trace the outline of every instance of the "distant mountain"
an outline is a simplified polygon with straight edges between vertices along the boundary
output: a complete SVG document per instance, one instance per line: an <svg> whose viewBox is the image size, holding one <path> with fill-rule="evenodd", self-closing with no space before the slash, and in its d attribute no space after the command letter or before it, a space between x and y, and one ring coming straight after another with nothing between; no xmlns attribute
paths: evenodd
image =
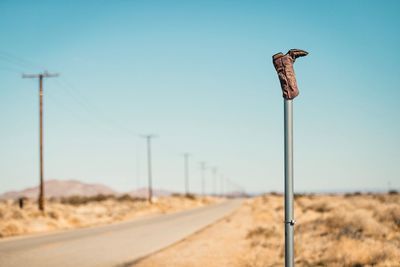
<svg viewBox="0 0 400 267"><path fill-rule="evenodd" d="M140 188L135 190L134 190L127 193L133 197L143 198L147 198L148 194L148 189L146 188ZM153 196L158 197L166 196L170 196L172 193L172 192L164 190L153 189Z"/></svg>
<svg viewBox="0 0 400 267"><path fill-rule="evenodd" d="M101 184L93 184L85 183L75 180L49 180L44 183L45 190L45 194L46 198L55 197L65 197L74 195L87 196L91 196L101 194L105 195L114 194L119 194L109 187ZM13 191L4 193L0 195L0 199L15 199L24 196L30 198L37 198L38 194L38 186L29 188L19 191Z"/></svg>

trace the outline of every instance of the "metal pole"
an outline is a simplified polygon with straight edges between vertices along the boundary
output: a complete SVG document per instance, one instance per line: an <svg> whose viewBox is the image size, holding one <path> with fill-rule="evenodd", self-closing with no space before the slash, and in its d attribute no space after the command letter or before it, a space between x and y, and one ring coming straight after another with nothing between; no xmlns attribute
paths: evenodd
<svg viewBox="0 0 400 267"><path fill-rule="evenodd" d="M152 172L151 155L151 136L146 136L147 143L148 165L148 199L149 203L152 203Z"/></svg>
<svg viewBox="0 0 400 267"><path fill-rule="evenodd" d="M282 91L282 95L284 99L284 154L285 168L284 172L285 178L285 193L284 199L285 207L285 267L294 267L294 228L295 222L294 218L293 187L293 105L293 99L299 95L299 91L297 85L296 78L293 65L297 58L303 57L308 55L308 52L300 49L290 49L285 55L280 52L272 56L272 61L279 78Z"/></svg>
<svg viewBox="0 0 400 267"><path fill-rule="evenodd" d="M39 76L39 107L40 105L39 116L40 114L39 122L40 150L40 179L39 196L38 200L39 210L44 211L44 177L44 170L43 165L44 167L43 158L43 76L41 73Z"/></svg>
<svg viewBox="0 0 400 267"><path fill-rule="evenodd" d="M184 169L185 185L185 194L188 195L189 193L189 170L188 165L189 155L190 154L186 153L184 155Z"/></svg>
<svg viewBox="0 0 400 267"><path fill-rule="evenodd" d="M285 172L285 267L294 267L294 226L295 222L294 217L293 190L293 101L284 99L284 146Z"/></svg>

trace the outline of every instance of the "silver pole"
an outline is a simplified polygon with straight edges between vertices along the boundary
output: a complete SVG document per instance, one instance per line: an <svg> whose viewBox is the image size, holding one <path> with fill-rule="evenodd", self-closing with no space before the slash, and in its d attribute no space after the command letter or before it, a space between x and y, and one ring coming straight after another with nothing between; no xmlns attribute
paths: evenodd
<svg viewBox="0 0 400 267"><path fill-rule="evenodd" d="M285 212L285 267L294 267L294 226L295 222L294 218L293 187L293 105L293 99L299 95L299 91L298 89L293 65L297 58L307 56L308 52L298 49L290 49L285 55L281 52L272 56L272 59L274 67L277 72L280 81L284 102L284 149L285 171L285 188L284 192Z"/></svg>
<svg viewBox="0 0 400 267"><path fill-rule="evenodd" d="M294 267L294 226L295 222L294 217L293 190L293 100L288 100L284 99L284 148L285 170L285 237L285 267Z"/></svg>

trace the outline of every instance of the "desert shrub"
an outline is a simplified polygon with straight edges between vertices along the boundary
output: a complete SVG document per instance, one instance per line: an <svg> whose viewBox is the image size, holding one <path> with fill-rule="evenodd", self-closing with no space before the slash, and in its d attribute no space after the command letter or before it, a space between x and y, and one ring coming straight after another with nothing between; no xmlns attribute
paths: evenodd
<svg viewBox="0 0 400 267"><path fill-rule="evenodd" d="M388 224L389 226L393 226L396 228L400 228L400 209L399 205L394 204L390 204L390 205L381 208L374 211L374 215L378 220L379 222Z"/></svg>
<svg viewBox="0 0 400 267"><path fill-rule="evenodd" d="M5 226L0 229L0 237L2 237L11 236L16 234L22 232L21 225L18 223L14 221L9 221Z"/></svg>
<svg viewBox="0 0 400 267"><path fill-rule="evenodd" d="M19 210L13 210L11 216L12 219L24 219L24 215L23 212L22 212Z"/></svg>
<svg viewBox="0 0 400 267"><path fill-rule="evenodd" d="M63 204L78 205L83 205L92 202L100 202L108 200L124 201L141 202L146 200L145 198L135 197L132 196L128 194L124 194L120 196L117 197L113 195L109 195L97 194L99 195L89 196L80 196L76 195L76 196L65 197L61 198L60 202Z"/></svg>
<svg viewBox="0 0 400 267"><path fill-rule="evenodd" d="M176 193L172 193L171 196L174 197L181 198L185 198L193 200L196 199L196 198L195 194L187 193L188 194Z"/></svg>
<svg viewBox="0 0 400 267"><path fill-rule="evenodd" d="M320 201L316 201L312 203L306 207L305 206L305 211L310 210L312 210L320 213L329 212L332 208L326 200L322 200Z"/></svg>
<svg viewBox="0 0 400 267"><path fill-rule="evenodd" d="M46 212L47 216L51 218L56 220L60 218L58 217L60 217L58 213L54 211L50 211Z"/></svg>
<svg viewBox="0 0 400 267"><path fill-rule="evenodd" d="M350 197L360 196L363 194L361 192L357 191L355 192L353 192L344 194L344 197L347 197L345 198Z"/></svg>
<svg viewBox="0 0 400 267"><path fill-rule="evenodd" d="M279 192L273 191L269 193L271 196L282 196L283 194Z"/></svg>
<svg viewBox="0 0 400 267"><path fill-rule="evenodd" d="M130 201L134 202L139 201L146 201L146 199L144 198L138 197L134 197L128 194L124 194L122 195L117 197L116 199L119 201Z"/></svg>
<svg viewBox="0 0 400 267"><path fill-rule="evenodd" d="M314 194L310 193L294 193L294 199L302 198L304 197L313 198L314 196Z"/></svg>
<svg viewBox="0 0 400 267"><path fill-rule="evenodd" d="M73 226L77 226L81 225L81 220L80 218L76 216L73 216L69 218L68 219L69 224Z"/></svg>
<svg viewBox="0 0 400 267"><path fill-rule="evenodd" d="M250 246L253 247L268 247L272 245L271 242L271 238L277 235L276 227L272 226L266 226L268 227L261 226L257 226L247 232L246 239L250 239Z"/></svg>
<svg viewBox="0 0 400 267"><path fill-rule="evenodd" d="M372 217L371 213L363 209L359 210L351 211L339 211L330 213L325 219L322 219L322 221L329 230L336 235L337 239L342 237L346 237L354 239L362 239L366 237L370 237L379 238L385 235L386 228L381 224L380 224Z"/></svg>
<svg viewBox="0 0 400 267"><path fill-rule="evenodd" d="M282 211L284 207L283 205L278 205L274 208L275 210L276 211Z"/></svg>
<svg viewBox="0 0 400 267"><path fill-rule="evenodd" d="M390 195L397 195L400 193L396 190L389 190L388 193Z"/></svg>
<svg viewBox="0 0 400 267"><path fill-rule="evenodd" d="M185 196L187 199L194 200L196 199L196 196L194 194L188 193L186 194L185 195Z"/></svg>
<svg viewBox="0 0 400 267"><path fill-rule="evenodd" d="M387 261L389 259L394 259L395 255L391 247L385 247L381 242L373 240L362 241L344 238L339 241L333 244L332 245L331 249L327 250L325 254L322 257L321 261L325 263L327 267L331 265L337 266L335 264L340 263L340 266L348 267L363 266L374 266L378 265L383 262ZM382 265L385 266L397 266L395 265Z"/></svg>
<svg viewBox="0 0 400 267"><path fill-rule="evenodd" d="M104 201L110 199L115 199L115 196L113 195L107 195L100 194L90 197L89 198L89 202L99 202Z"/></svg>
<svg viewBox="0 0 400 267"><path fill-rule="evenodd" d="M258 226L248 231L246 238L250 238L259 237L268 238L272 236L276 233L276 231L275 227L268 227Z"/></svg>
<svg viewBox="0 0 400 267"><path fill-rule="evenodd" d="M63 204L78 205L85 204L87 203L87 199L81 196L72 196L68 197L62 197L60 200L61 203Z"/></svg>
<svg viewBox="0 0 400 267"><path fill-rule="evenodd" d="M296 218L300 220L296 227L295 242L296 266L310 267L323 266L336 267L399 266L400 252L400 200L400 195L378 194L356 194L352 193L345 197L341 195L315 195L314 199L305 196L296 200ZM258 226L247 232L246 238L249 246L249 254L259 257L257 264L250 264L246 266L284 266L270 256L273 251L281 251L274 258L283 257L284 252L278 245L283 243L283 225L279 224L283 215L281 199L269 197L269 205L264 205L263 198L255 199L251 204L256 207L251 209ZM264 207L267 207L272 216L265 216ZM273 223L275 227L275 233L268 231ZM261 253L255 252L261 249ZM307 209L311 211L306 213Z"/></svg>
<svg viewBox="0 0 400 267"><path fill-rule="evenodd" d="M81 205L86 204L90 202L99 202L104 201L110 199L115 199L115 196L113 195L109 195L97 194L99 195L89 196L81 196L77 195L68 197L62 197L60 201L63 204L77 205Z"/></svg>
<svg viewBox="0 0 400 267"><path fill-rule="evenodd" d="M132 195L127 194L123 194L123 195L117 197L117 200L120 201L134 201L134 197L130 196Z"/></svg>
<svg viewBox="0 0 400 267"><path fill-rule="evenodd" d="M267 204L269 201L269 196L264 194L264 196L263 194L260 198L260 202L263 204Z"/></svg>
<svg viewBox="0 0 400 267"><path fill-rule="evenodd" d="M61 200L57 197L51 197L47 199L48 202L53 203L57 203Z"/></svg>

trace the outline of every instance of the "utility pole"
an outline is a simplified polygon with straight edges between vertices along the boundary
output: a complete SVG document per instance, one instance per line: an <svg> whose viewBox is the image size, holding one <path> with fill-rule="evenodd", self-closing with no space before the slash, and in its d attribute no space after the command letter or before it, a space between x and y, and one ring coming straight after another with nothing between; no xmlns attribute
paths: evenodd
<svg viewBox="0 0 400 267"><path fill-rule="evenodd" d="M221 173L220 180L220 196L223 197L224 197L224 177Z"/></svg>
<svg viewBox="0 0 400 267"><path fill-rule="evenodd" d="M213 181L213 193L215 197L217 195L216 184L217 180L216 182L217 176L216 176L218 168L216 167L214 167L210 170L212 170L213 178L212 177Z"/></svg>
<svg viewBox="0 0 400 267"><path fill-rule="evenodd" d="M39 144L40 149L39 156L40 160L39 167L40 177L40 181L38 201L38 206L39 210L44 211L45 207L44 200L44 174L43 151L43 78L47 78L56 77L59 75L57 74L51 74L46 71L45 72L37 74L24 74L23 73L22 78L38 78L39 82L39 140L40 146Z"/></svg>
<svg viewBox="0 0 400 267"><path fill-rule="evenodd" d="M141 177L140 158L139 147L137 143L136 148L136 170L137 188L139 191L141 184Z"/></svg>
<svg viewBox="0 0 400 267"><path fill-rule="evenodd" d="M228 198L232 196L232 189L231 185L230 180L231 179L227 178L225 180L225 187L226 195Z"/></svg>
<svg viewBox="0 0 400 267"><path fill-rule="evenodd" d="M151 151L151 139L156 137L156 135L149 134L147 135L142 135L142 137L146 139L147 143L147 147L148 171L148 202L151 203L152 203L152 193L153 195L152 188L152 170Z"/></svg>
<svg viewBox="0 0 400 267"><path fill-rule="evenodd" d="M201 192L202 196L205 196L205 176L206 164L203 160L203 162L200 162L201 176Z"/></svg>
<svg viewBox="0 0 400 267"><path fill-rule="evenodd" d="M190 193L189 190L189 160L190 154L188 153L184 153L184 174L185 192L186 196Z"/></svg>

